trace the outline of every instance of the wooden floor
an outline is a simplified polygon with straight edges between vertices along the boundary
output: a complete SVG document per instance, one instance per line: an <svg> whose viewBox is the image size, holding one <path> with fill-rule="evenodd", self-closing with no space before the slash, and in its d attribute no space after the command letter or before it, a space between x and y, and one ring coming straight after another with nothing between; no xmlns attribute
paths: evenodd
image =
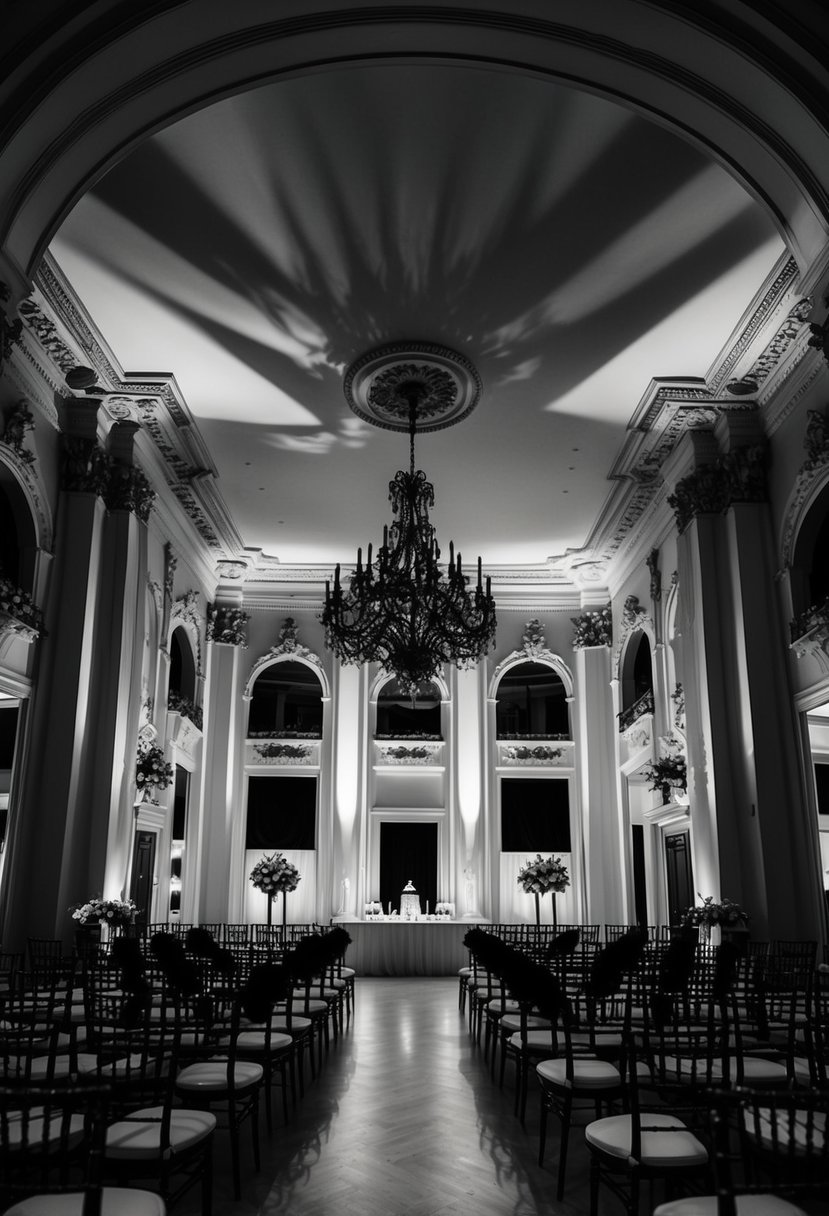
<svg viewBox="0 0 829 1216"><path fill-rule="evenodd" d="M242 1128L243 1196L234 1202L227 1164L226 1133L217 1132L214 1216L276 1216L447 1216L451 1213L479 1216L583 1216L587 1211L587 1156L578 1130L572 1137L565 1202L554 1202L554 1175L557 1159L557 1127L551 1119L545 1168L537 1166L538 1095L531 1093L525 1130L513 1115L511 1082L501 1092L490 1078L481 1050L472 1044L457 1005L457 981L452 978L357 979L357 1012L345 1037L330 1052L320 1077L308 1087L289 1125L276 1124L271 1138L262 1130L262 1171L254 1173L248 1128ZM193 1215L201 1210L193 1192L174 1211ZM602 1213L621 1211L618 1202L602 1200Z"/></svg>

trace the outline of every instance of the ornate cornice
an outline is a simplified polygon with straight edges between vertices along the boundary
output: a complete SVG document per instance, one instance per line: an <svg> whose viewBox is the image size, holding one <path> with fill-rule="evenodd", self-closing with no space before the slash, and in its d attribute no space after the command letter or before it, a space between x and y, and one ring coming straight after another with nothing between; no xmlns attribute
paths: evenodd
<svg viewBox="0 0 829 1216"><path fill-rule="evenodd" d="M734 370L744 354L748 351L775 311L780 305L781 299L800 275L795 258L789 257L765 292L762 299L757 305L728 353L721 361L718 368L709 378L709 384L715 393L731 379Z"/></svg>

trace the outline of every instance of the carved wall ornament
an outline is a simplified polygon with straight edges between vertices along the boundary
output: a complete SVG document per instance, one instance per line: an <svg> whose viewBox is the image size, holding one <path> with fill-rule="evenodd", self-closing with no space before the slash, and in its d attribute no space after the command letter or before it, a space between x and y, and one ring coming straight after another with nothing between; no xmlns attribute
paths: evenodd
<svg viewBox="0 0 829 1216"><path fill-rule="evenodd" d="M202 627L205 619L200 607L199 593L191 589L176 600L171 609L171 622L184 623L191 627L196 653L196 673L199 678L202 674Z"/></svg>
<svg viewBox="0 0 829 1216"><path fill-rule="evenodd" d="M78 365L77 357L60 335L54 322L45 315L33 300L27 299L20 304L19 311L23 319L41 347L59 370L65 375L73 370Z"/></svg>
<svg viewBox="0 0 829 1216"><path fill-rule="evenodd" d="M800 467L799 473L807 473L823 465L829 461L829 419L826 412L810 408L807 412L807 424L803 444L806 454L806 459Z"/></svg>
<svg viewBox="0 0 829 1216"><path fill-rule="evenodd" d="M101 496L105 494L109 484L111 459L95 439L72 436L63 436L63 443L61 473L61 489L68 492L92 493Z"/></svg>
<svg viewBox="0 0 829 1216"><path fill-rule="evenodd" d="M678 482L674 493L666 499L675 514L678 531L683 533L695 517L704 514L724 514L733 503L757 503L767 501L768 496L765 464L766 446L759 444L739 448L719 458L716 462L702 466Z"/></svg>
<svg viewBox="0 0 829 1216"><path fill-rule="evenodd" d="M23 446L27 434L34 431L34 418L25 401L21 399L12 409L6 418L1 441L12 450L25 465L33 464L35 460L35 455Z"/></svg>
<svg viewBox="0 0 829 1216"><path fill-rule="evenodd" d="M221 561L216 564L216 570L218 578L232 580L243 579L247 571L247 566L245 562Z"/></svg>
<svg viewBox="0 0 829 1216"><path fill-rule="evenodd" d="M522 640L524 650L529 659L533 659L547 650L544 630L538 619L535 618L525 624L525 629Z"/></svg>
<svg viewBox="0 0 829 1216"><path fill-rule="evenodd" d="M318 654L298 642L298 628L293 617L285 617L280 630L280 641L266 653L258 658L253 665L246 686L246 693L251 694L256 680L263 669L278 661L296 660L304 663L313 669L320 682L322 699L327 698L330 694L329 685L322 660Z"/></svg>
<svg viewBox="0 0 829 1216"><path fill-rule="evenodd" d="M22 322L19 317L10 322L5 306L10 299L11 293L6 283L0 282L0 371L11 355L13 345L19 341L22 330Z"/></svg>
<svg viewBox="0 0 829 1216"><path fill-rule="evenodd" d="M776 367L799 334L812 310L813 304L812 298L804 297L789 312L783 323L750 370L747 376L760 387Z"/></svg>
<svg viewBox="0 0 829 1216"><path fill-rule="evenodd" d="M808 340L808 346L818 350L822 353L825 359L829 362L829 315L822 324L811 323L809 327L811 335Z"/></svg>
<svg viewBox="0 0 829 1216"><path fill-rule="evenodd" d="M662 597L661 571L658 564L659 556L659 548L653 548L646 559L646 564L650 574L650 597L655 602L659 602Z"/></svg>
<svg viewBox="0 0 829 1216"><path fill-rule="evenodd" d="M685 731L685 695L683 687L681 683L677 682L674 691L669 695L674 704L674 725L681 730Z"/></svg>
<svg viewBox="0 0 829 1216"><path fill-rule="evenodd" d="M106 507L111 511L124 510L134 513L141 522L147 523L156 495L142 469L119 462L113 462L110 472L105 494Z"/></svg>
<svg viewBox="0 0 829 1216"><path fill-rule="evenodd" d="M489 699L494 700L497 696L497 687L501 678L510 668L529 661L545 664L553 669L561 678L567 697L573 697L574 681L572 672L558 655L546 648L546 643L538 621L527 622L524 635L525 643L522 649L513 651L498 663L493 672L488 693ZM539 645L534 644L531 638L537 638ZM531 639L528 647L526 642L529 633Z"/></svg>
<svg viewBox="0 0 829 1216"><path fill-rule="evenodd" d="M574 626L573 649L607 646L612 645L612 609L609 603L598 609L588 610L571 619Z"/></svg>

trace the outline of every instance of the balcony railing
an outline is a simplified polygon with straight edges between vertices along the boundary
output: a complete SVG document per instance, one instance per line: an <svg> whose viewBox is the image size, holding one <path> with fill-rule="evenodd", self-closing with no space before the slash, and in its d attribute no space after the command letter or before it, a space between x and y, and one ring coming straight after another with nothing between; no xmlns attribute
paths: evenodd
<svg viewBox="0 0 829 1216"><path fill-rule="evenodd" d="M641 717L654 711L654 698L652 689L648 689L630 706L618 713L619 730L621 734Z"/></svg>

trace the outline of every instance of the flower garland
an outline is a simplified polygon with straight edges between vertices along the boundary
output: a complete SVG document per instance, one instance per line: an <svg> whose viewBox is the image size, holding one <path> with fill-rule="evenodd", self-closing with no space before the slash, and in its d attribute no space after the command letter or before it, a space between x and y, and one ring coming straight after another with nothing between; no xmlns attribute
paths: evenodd
<svg viewBox="0 0 829 1216"><path fill-rule="evenodd" d="M748 924L750 917L736 902L726 898L716 902L713 896L704 897L703 900L702 904L688 908L683 915L682 924L689 926L711 925L731 926Z"/></svg>
<svg viewBox="0 0 829 1216"><path fill-rule="evenodd" d="M0 610L15 619L35 630L43 632L43 613L33 602L30 595L26 591L16 586L6 575L0 575Z"/></svg>
<svg viewBox="0 0 829 1216"><path fill-rule="evenodd" d="M97 923L104 923L116 926L123 926L133 922L137 908L133 900L110 899L106 900L100 897L94 897L85 903L71 908L72 918L82 926Z"/></svg>
<svg viewBox="0 0 829 1216"><path fill-rule="evenodd" d="M306 760L310 754L310 748L306 746L273 742L275 743L254 744L254 751L263 759Z"/></svg>
<svg viewBox="0 0 829 1216"><path fill-rule="evenodd" d="M271 897L281 892L290 892L296 889L301 877L296 867L280 853L276 853L259 860L248 877L254 887Z"/></svg>
<svg viewBox="0 0 829 1216"><path fill-rule="evenodd" d="M146 747L139 747L137 754L136 773L136 783L139 790L151 788L165 789L174 781L174 771L172 765L165 760L163 750L154 744Z"/></svg>
<svg viewBox="0 0 829 1216"><path fill-rule="evenodd" d="M511 760L524 760L553 761L561 757L563 749L546 746L538 746L531 748L525 746L511 747L504 748L504 756Z"/></svg>
<svg viewBox="0 0 829 1216"><path fill-rule="evenodd" d="M529 862L519 871L517 882L525 892L542 896L549 892L561 893L569 886L570 880L567 868L563 864L560 858L553 856L542 858L539 852L535 861Z"/></svg>

